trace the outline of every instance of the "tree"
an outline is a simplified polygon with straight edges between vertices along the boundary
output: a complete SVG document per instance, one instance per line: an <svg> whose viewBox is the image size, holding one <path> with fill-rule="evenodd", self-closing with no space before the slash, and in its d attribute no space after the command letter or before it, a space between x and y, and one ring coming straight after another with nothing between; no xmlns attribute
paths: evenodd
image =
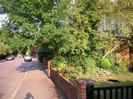
<svg viewBox="0 0 133 99"><path fill-rule="evenodd" d="M0 44L0 57L2 55L6 55L9 51L9 46L8 45L3 43L2 41Z"/></svg>
<svg viewBox="0 0 133 99"><path fill-rule="evenodd" d="M111 2L110 0L102 0L100 3L99 1L100 13L101 14L103 19L102 19L105 23L107 20L110 25L109 29L110 29L109 31L105 30L107 31L103 31L101 32L105 32L107 33L102 35L104 35L108 34L107 35L111 36L110 34L114 34L107 40L107 41L111 41L112 42L104 45L104 43L99 41L100 45L106 46L107 45L112 43L113 42L114 42L114 46L113 44L112 48L116 48L116 46L120 45L118 44L117 45L118 41L114 40L112 40L112 37L116 37L120 37L119 41L122 41L120 42L119 42L120 44L124 42L130 43L131 47L132 38L133 30L132 32L133 27L132 22L133 22L131 17L133 17L133 13L132 9L133 10L132 6L133 6L132 0L119 0L115 2ZM106 47L106 50L108 50L107 54L108 52L112 52L115 50L109 50L109 47ZM104 37L100 39L106 40L104 38ZM113 23L115 24L110 24Z"/></svg>
<svg viewBox="0 0 133 99"><path fill-rule="evenodd" d="M5 9L9 16L9 21L6 27L5 28L7 29L3 29L2 32L6 32L7 36L6 36L8 40L4 41L4 42L8 43L9 46L11 46L12 51L20 49L19 50L27 49L26 48L28 47L35 46L36 43L35 42L37 33L39 32L39 28L41 28L40 24L45 24L46 21L49 21L50 18L46 20L45 20L48 14L45 13L48 13L52 6L50 5L54 5L50 2L53 0L49 1L45 0L41 2L41 0L29 0L31 1L23 0L16 1L14 0L2 0L0 3ZM6 34L3 33L1 36Z"/></svg>
<svg viewBox="0 0 133 99"><path fill-rule="evenodd" d="M133 21L132 19L133 15L133 11L131 10L133 10L132 6L133 6L132 0L119 0L116 2L110 2L110 0L104 0L100 2L100 7L101 11L100 9L100 14L103 15L103 19L110 19L114 21L118 28L120 28L121 32L121 36L128 37L129 37L133 34L131 33L132 31Z"/></svg>
<svg viewBox="0 0 133 99"><path fill-rule="evenodd" d="M2 33L3 37L8 37L8 40L2 39L5 43L9 45L12 50L17 50L24 49L28 48L32 46L36 46L39 50L40 56L44 58L44 56L48 58L53 59L54 62L59 63L64 62L60 65L76 66L73 68L80 67L85 72L87 72L89 66L88 59L93 60L93 67L95 67L97 61L96 57L97 49L102 49L106 53L111 50L114 46L117 40L113 34L106 33L102 33L98 35L97 31L98 29L98 25L103 18L108 18L117 20L118 23L123 23L123 18L127 24L132 25L130 20L131 16L129 13L125 15L126 12L131 12L132 8L132 3L124 3L124 0L118 1L118 3L111 3L110 0L104 0L100 1L94 0L76 0L76 4L70 4L70 0L59 0L55 5L53 0L17 0L19 1L13 0L2 0L0 2L5 8L9 15L9 22L5 28L4 28ZM97 58L101 59L100 54Z"/></svg>

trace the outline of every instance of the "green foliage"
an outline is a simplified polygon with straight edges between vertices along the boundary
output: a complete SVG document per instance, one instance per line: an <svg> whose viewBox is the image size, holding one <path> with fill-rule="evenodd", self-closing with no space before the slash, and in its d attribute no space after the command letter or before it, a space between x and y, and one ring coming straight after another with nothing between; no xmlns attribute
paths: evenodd
<svg viewBox="0 0 133 99"><path fill-rule="evenodd" d="M10 47L8 45L1 42L0 45L0 55L6 55L9 51Z"/></svg>
<svg viewBox="0 0 133 99"><path fill-rule="evenodd" d="M89 77L94 76L96 76L97 72L96 71L96 66L97 68L96 64L96 60L95 62L94 58L90 57L87 57L85 61L86 61L86 73Z"/></svg>
<svg viewBox="0 0 133 99"><path fill-rule="evenodd" d="M18 1L6 0L2 0L0 3L6 9L6 13L7 11L9 16L10 27L8 22L6 29L3 29L2 32L6 32L7 33L2 33L2 36L6 36L6 39L3 41L6 42L11 48L12 52L17 51L21 52L19 51L20 49L22 53L27 47L35 46L37 38L36 39L37 33L38 31L39 33L39 28L41 28L41 24L39 23L45 23L46 21L44 18L43 20L43 16L50 11L53 5L53 4L51 0L49 1L43 0L45 1L35 0L29 0L31 1L23 0ZM9 31L12 26L16 29L13 31ZM49 21L51 20L50 16L48 20L47 18L47 21ZM5 35L6 34L8 35Z"/></svg>
<svg viewBox="0 0 133 99"><path fill-rule="evenodd" d="M115 25L116 23L121 31L120 32L122 37L130 37L132 33L133 21L133 19L130 17L133 17L133 13L132 9L133 10L132 6L133 6L132 0L120 0L116 2L112 3L114 2L110 2L110 0L101 0L103 1L99 2L100 6L100 14L104 16L102 17L109 19L109 20L112 19L115 21Z"/></svg>
<svg viewBox="0 0 133 99"><path fill-rule="evenodd" d="M110 70L112 65L109 59L107 58L103 58L101 61L101 67L105 69Z"/></svg>
<svg viewBox="0 0 133 99"><path fill-rule="evenodd" d="M128 69L128 63L126 61L119 59L117 59L115 54L111 54L113 55L108 56L108 58L111 64L111 68L110 68L113 73L117 73L126 72Z"/></svg>
<svg viewBox="0 0 133 99"><path fill-rule="evenodd" d="M54 25L50 24L46 24L42 29L37 38L39 38L38 41L39 39L38 43L39 42L41 38L43 40L40 42L40 46L45 44L48 50L52 50L55 55L61 54L63 55L67 53L68 54L75 55L84 54L86 49L87 49L88 41L87 43L88 39L87 33L81 31L77 31L76 29L70 27L66 27L56 28Z"/></svg>
<svg viewBox="0 0 133 99"><path fill-rule="evenodd" d="M60 69L65 67L66 66L66 62L64 57L59 56L55 56L52 61L52 66L57 68L61 68Z"/></svg>
<svg viewBox="0 0 133 99"><path fill-rule="evenodd" d="M0 32L0 41L6 43L10 48L10 53L15 53L13 52L17 53L16 52L25 54L23 53L27 52L24 50L29 46L30 46L34 45L35 41L35 40L30 39L26 37L26 39L23 35L22 37L22 33L18 33L17 31L17 33L13 33L9 32L8 27L6 27L6 26L2 28Z"/></svg>
<svg viewBox="0 0 133 99"><path fill-rule="evenodd" d="M72 67L74 66L66 66L63 70L63 75L69 79L69 80L73 81L78 78L78 77L82 75L82 68L78 66L74 67L76 66Z"/></svg>
<svg viewBox="0 0 133 99"><path fill-rule="evenodd" d="M72 55L82 55L80 56L84 55L85 51L86 49L87 51L88 39L88 34L83 31L79 31L73 28L70 28L69 30L68 41L66 45L69 45L69 49L68 52Z"/></svg>
<svg viewBox="0 0 133 99"><path fill-rule="evenodd" d="M75 77L76 78L82 76L83 75L87 75L88 77L93 76L97 75L96 74L96 61L91 57L79 56L81 57L77 56L75 56L71 57L67 58L69 57L66 58L68 68L65 67L65 70L68 71L65 75L69 77L70 77L71 80L73 77ZM70 68L70 71L73 71L71 72L69 72L69 71ZM72 69L75 68L74 70L71 70ZM72 75L72 78L71 77Z"/></svg>
<svg viewBox="0 0 133 99"><path fill-rule="evenodd" d="M68 65L71 66L76 66L74 67L79 66L85 69L85 56L71 56L66 58L67 60Z"/></svg>
<svg viewBox="0 0 133 99"><path fill-rule="evenodd" d="M112 68L114 69L112 70L116 73L125 72L127 71L127 62L122 60L117 60Z"/></svg>
<svg viewBox="0 0 133 99"><path fill-rule="evenodd" d="M116 42L116 38L111 34L104 33L96 36L95 35L94 41L96 45L96 49L102 49L109 50L113 47Z"/></svg>
<svg viewBox="0 0 133 99"><path fill-rule="evenodd" d="M125 28L126 24L123 25L124 21L121 20L126 20L128 25L129 23L132 27L132 23L133 25L132 18L132 6L131 0L124 2L124 0L120 0L119 3L112 4L109 0L104 0L100 1L94 0L75 0L77 1L75 5L70 4L70 0L61 0L56 4L54 4L53 0L1 0L0 3L3 7L4 6L9 15L9 20L11 25L15 26L16 31L11 32L8 26L5 26L2 30L0 34L0 41L5 43L4 46L8 48L5 44L9 46L12 52L26 52L25 50L30 47L35 46L39 49L38 54L40 60L42 61L43 57L46 57L48 60L52 58L54 67L64 69L64 74L68 76L71 80L77 78L80 74L84 73L88 75L95 75L97 66L101 66L102 68L110 70L111 69L118 71L123 71L125 68L121 66L126 64L122 62L117 62L111 59L106 58L102 59L102 58L106 52L113 48L116 43L117 43L116 39L113 34L104 33L96 34L98 24L102 18L102 17L106 16L107 17L116 19L120 24L121 30L124 34L122 35L127 35L127 32ZM30 54L29 49L28 49L27 53Z"/></svg>
<svg viewBox="0 0 133 99"><path fill-rule="evenodd" d="M89 76L95 76L96 74L96 69L95 71L96 67L96 63L94 59L90 57L84 57L82 56L78 57L80 56L67 57L65 58L61 56L57 56L53 58L52 62L52 66L58 68L58 70L62 71L61 72L61 74L63 70L63 75L70 79L71 80L73 80L84 74L88 75Z"/></svg>

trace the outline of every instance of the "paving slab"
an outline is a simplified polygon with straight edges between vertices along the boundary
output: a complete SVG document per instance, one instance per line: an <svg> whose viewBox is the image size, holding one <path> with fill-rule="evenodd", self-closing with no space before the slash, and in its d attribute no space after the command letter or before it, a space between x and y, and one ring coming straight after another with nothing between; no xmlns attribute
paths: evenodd
<svg viewBox="0 0 133 99"><path fill-rule="evenodd" d="M18 88L18 90L14 98L15 99L31 99L29 98L34 99L62 99L60 98L64 99L63 98L59 91L53 83L47 76L43 71L42 67L41 66L37 60L34 60L30 65L30 66L26 68L26 70L24 78L23 78L21 86L20 84L20 88Z"/></svg>
<svg viewBox="0 0 133 99"><path fill-rule="evenodd" d="M31 62L24 62L23 59L18 59L11 61L3 63L5 64L0 63L0 71L3 71L1 72L0 73L0 99L65 99L61 93L51 80L52 79L49 79L42 68L41 64L39 63L37 59L35 59ZM4 65L8 67L5 68L3 67ZM18 62L15 62L16 61Z"/></svg>

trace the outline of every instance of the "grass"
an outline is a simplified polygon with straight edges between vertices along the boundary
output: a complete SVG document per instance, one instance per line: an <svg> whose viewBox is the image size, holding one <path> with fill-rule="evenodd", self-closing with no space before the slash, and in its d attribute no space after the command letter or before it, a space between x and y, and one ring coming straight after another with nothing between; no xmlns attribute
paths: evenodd
<svg viewBox="0 0 133 99"><path fill-rule="evenodd" d="M96 82L96 86L100 86L113 85L111 86L115 85L126 84L133 84L133 73L131 72L124 72L126 73L116 74L118 75L105 76L101 76L93 77L93 80L97 81ZM110 82L112 81L108 81L109 79L113 80L117 80L113 82L114 81Z"/></svg>

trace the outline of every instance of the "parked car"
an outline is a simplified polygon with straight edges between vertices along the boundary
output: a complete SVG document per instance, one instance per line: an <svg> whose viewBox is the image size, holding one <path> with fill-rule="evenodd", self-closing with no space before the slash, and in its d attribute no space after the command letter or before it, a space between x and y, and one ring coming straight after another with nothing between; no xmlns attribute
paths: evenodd
<svg viewBox="0 0 133 99"><path fill-rule="evenodd" d="M5 59L9 61L10 60L14 60L15 58L15 56L13 55L11 55L9 56Z"/></svg>
<svg viewBox="0 0 133 99"><path fill-rule="evenodd" d="M23 55L22 54L18 54L17 57L22 58L23 58Z"/></svg>
<svg viewBox="0 0 133 99"><path fill-rule="evenodd" d="M30 62L31 60L32 62L32 56L30 55L25 55L24 57L24 61Z"/></svg>

